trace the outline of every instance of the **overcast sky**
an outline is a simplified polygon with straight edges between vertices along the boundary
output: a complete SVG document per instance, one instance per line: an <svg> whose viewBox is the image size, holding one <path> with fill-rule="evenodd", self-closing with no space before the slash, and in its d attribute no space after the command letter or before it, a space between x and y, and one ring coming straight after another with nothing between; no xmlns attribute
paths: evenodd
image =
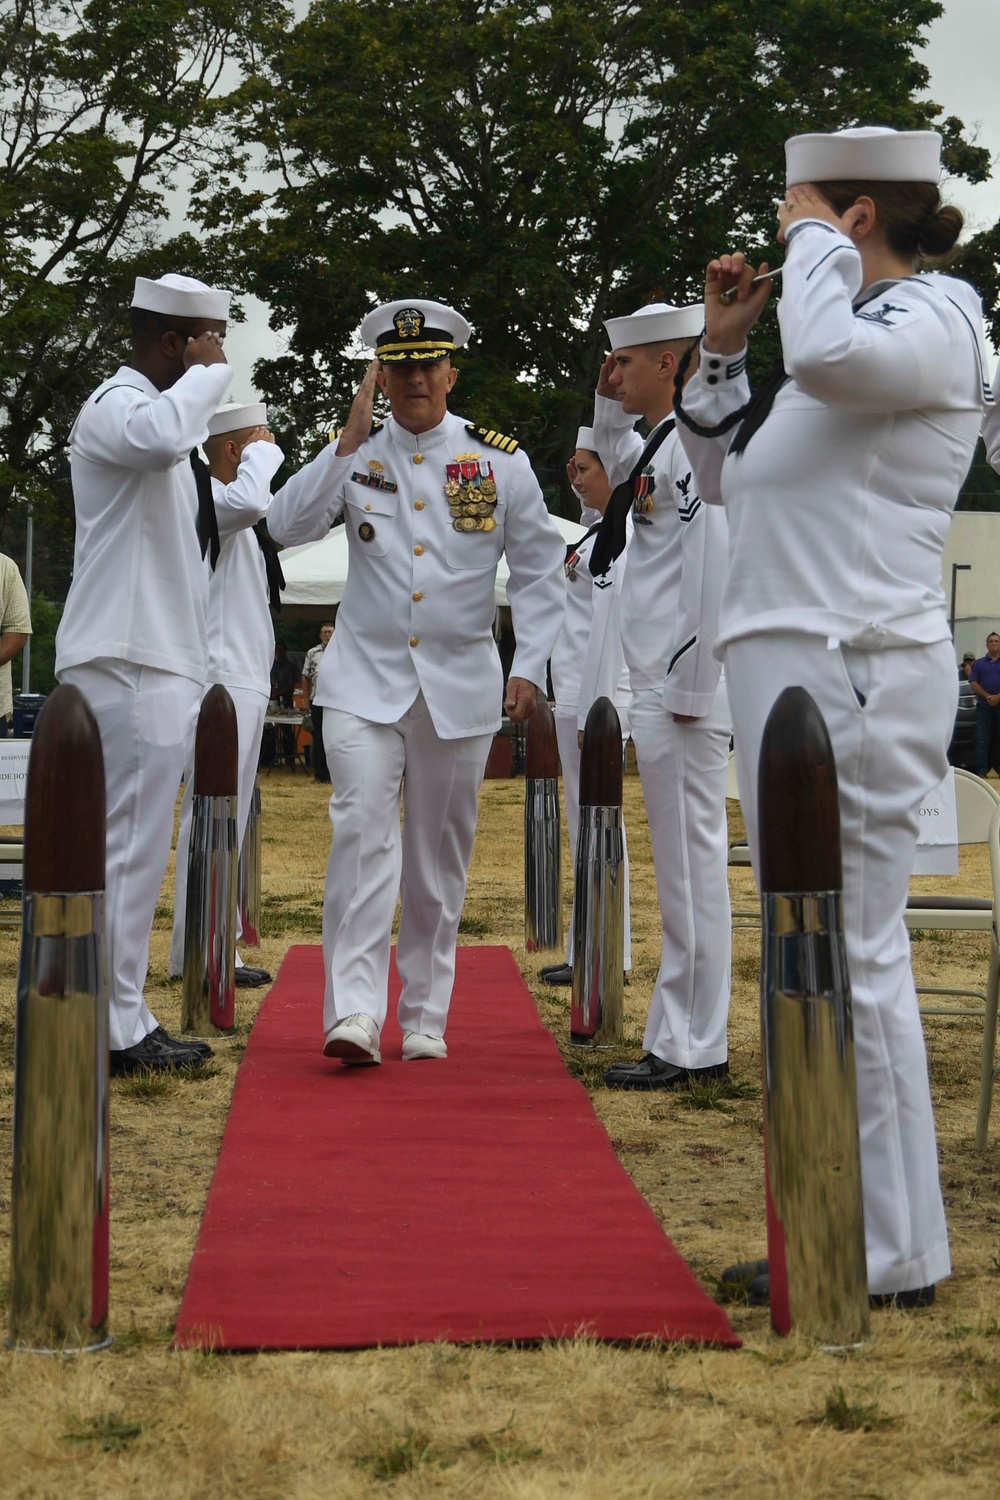
<svg viewBox="0 0 1000 1500"><path fill-rule="evenodd" d="M959 181L950 186L948 195L967 216L967 233L983 229L1000 219L1000 89L997 85L997 69L1000 56L1000 0L945 0L945 14L930 27L924 57L930 72L930 96L948 113L963 119L968 131L994 156L994 179L976 188ZM252 299L244 299L248 322L232 326L226 340L227 355L234 368L233 399L246 400L257 398L249 375L255 360L279 351L280 339L267 327L267 309Z"/></svg>

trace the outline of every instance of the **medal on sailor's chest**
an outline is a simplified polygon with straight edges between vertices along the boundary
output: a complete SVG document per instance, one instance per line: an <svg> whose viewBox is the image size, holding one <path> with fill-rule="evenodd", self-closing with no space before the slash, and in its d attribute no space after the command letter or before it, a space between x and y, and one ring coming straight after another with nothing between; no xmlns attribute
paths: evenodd
<svg viewBox="0 0 1000 1500"><path fill-rule="evenodd" d="M655 478L652 465L648 463L645 469L634 479L633 514L636 522L643 525L651 525L649 518L654 509L653 494L655 487Z"/></svg>
<svg viewBox="0 0 1000 1500"><path fill-rule="evenodd" d="M458 454L454 461L446 465L445 495L448 501L454 529L463 532L483 531L491 532L497 528L493 513L497 503L497 487L490 461L481 459L478 453Z"/></svg>

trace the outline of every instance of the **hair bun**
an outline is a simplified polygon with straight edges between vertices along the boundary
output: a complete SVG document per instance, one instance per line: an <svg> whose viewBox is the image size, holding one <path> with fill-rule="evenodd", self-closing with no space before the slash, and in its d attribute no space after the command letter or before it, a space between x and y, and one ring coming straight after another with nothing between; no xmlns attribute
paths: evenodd
<svg viewBox="0 0 1000 1500"><path fill-rule="evenodd" d="M921 256L934 258L946 255L955 245L964 227L964 217L958 208L950 204L939 207L919 226L917 248Z"/></svg>

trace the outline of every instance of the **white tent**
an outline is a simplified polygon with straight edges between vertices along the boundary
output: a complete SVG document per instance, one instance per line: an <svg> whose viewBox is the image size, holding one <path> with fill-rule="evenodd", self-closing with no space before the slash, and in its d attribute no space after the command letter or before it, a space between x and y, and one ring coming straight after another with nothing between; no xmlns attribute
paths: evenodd
<svg viewBox="0 0 1000 1500"><path fill-rule="evenodd" d="M340 602L344 592L348 568L348 544L346 526L340 525L334 528L320 541L282 550L280 557L286 585L281 594L282 601L291 611L304 614L323 611ZM506 587L509 574L506 558L502 557L498 566L495 587L495 597L498 607L507 605ZM567 543L578 540L586 530L579 524L554 516L554 521Z"/></svg>

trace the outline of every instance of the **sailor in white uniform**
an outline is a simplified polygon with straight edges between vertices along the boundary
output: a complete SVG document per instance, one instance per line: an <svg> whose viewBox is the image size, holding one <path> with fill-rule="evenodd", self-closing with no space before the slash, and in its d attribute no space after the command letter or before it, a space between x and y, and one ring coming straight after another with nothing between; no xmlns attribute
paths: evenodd
<svg viewBox="0 0 1000 1500"><path fill-rule="evenodd" d="M107 802L106 925L112 1073L197 1065L211 1051L204 1043L182 1043L168 1036L147 1007L143 998L152 922L170 851L174 805L207 671L206 613L210 565L217 555L218 541L207 471L194 469L195 451L232 378L222 348L231 295L184 276L167 275L156 281L137 278L132 304L133 354L131 364L122 367L90 396L70 432L70 461L76 520L74 574L56 640L56 676L80 688L99 722L104 760Z"/></svg>
<svg viewBox="0 0 1000 1500"><path fill-rule="evenodd" d="M671 1089L728 1075L727 1027L730 997L731 939L725 786L730 736L728 708L713 647L728 547L725 517L702 504L672 418L673 384L678 364L702 330L704 309L653 304L605 324L613 350L602 371L595 402L594 435L610 481L616 486L591 555L590 569L599 579L624 547L628 515L634 522L620 604L621 639L632 688L630 720L652 841L662 927L660 967L651 1000L641 1061L613 1065L604 1076L608 1087L632 1089ZM645 443L633 427L640 415L652 428Z"/></svg>
<svg viewBox="0 0 1000 1500"><path fill-rule="evenodd" d="M322 659L315 698L322 707L324 740L333 787L330 809L333 834L324 905L325 1054L345 1062L376 1063L386 1006L392 920L398 895L403 896L397 957L403 987L399 1005L404 1060L447 1057L444 1035L453 984L456 940L476 822L478 792L503 699L502 671L492 633L496 567L504 553L511 572L507 590L518 644L506 693L506 712L515 723L531 716L562 617L564 545L525 456L514 440L448 413L447 397L458 375L450 357L470 336L464 317L439 303L413 300L384 305L364 320L361 336L377 351L341 437L275 494L268 520L273 536L287 545L316 540L342 517L348 532L350 570L333 640ZM384 425L370 421L376 379L393 413ZM401 786L405 775L405 822L400 835Z"/></svg>
<svg viewBox="0 0 1000 1500"><path fill-rule="evenodd" d="M565 565L567 585L563 624L551 657L550 670L554 695L554 715L559 752L571 856L574 860L579 826L579 782L581 737L591 705L601 696L611 698L618 712L624 742L630 734L629 711L631 691L620 640L619 604L628 546L605 576L594 580L588 566L597 530L612 492L597 451L593 428L580 427L574 456L567 467L574 490L581 502L581 521L589 528L585 536L568 548ZM565 962L544 967L539 975L547 984L572 984L573 927L571 922ZM631 970L631 925L628 856L625 848L624 968Z"/></svg>
<svg viewBox="0 0 1000 1500"><path fill-rule="evenodd" d="M799 135L785 143L788 191L779 212L779 237L787 246L779 311L783 364L747 407L746 337L769 292L740 254L724 255L708 265L706 328L699 369L684 393L682 415L699 423L699 435L681 430L705 502L724 503L730 518L731 560L718 630L733 716L738 775L752 858L757 860L756 775L763 725L776 698L790 684L806 687L824 715L836 757L842 830L844 924L852 993L869 1291L880 1302L926 1304L950 1265L924 1042L903 920L923 798L944 776L958 690L947 610L941 587L941 555L952 511L972 458L988 389L980 301L970 286L950 276L918 273L921 258L946 253L961 232L961 214L940 204L940 135L863 127L830 134ZM750 1263L758 1296L767 1294L766 1263ZM737 300L719 301L733 287Z"/></svg>
<svg viewBox="0 0 1000 1500"><path fill-rule="evenodd" d="M265 403L232 404L221 407L210 419L204 447L208 458L220 541L219 556L209 584L208 626L208 683L224 685L232 698L237 718L239 750L237 837L242 845L250 810L269 693L274 644L271 604L280 604L277 553L263 525L271 499L270 484L285 458L267 427L267 409ZM174 914L169 970L175 976L183 973L187 870L193 803L193 741L189 755L177 842ZM236 983L253 987L269 981L267 971L244 965L237 953Z"/></svg>

